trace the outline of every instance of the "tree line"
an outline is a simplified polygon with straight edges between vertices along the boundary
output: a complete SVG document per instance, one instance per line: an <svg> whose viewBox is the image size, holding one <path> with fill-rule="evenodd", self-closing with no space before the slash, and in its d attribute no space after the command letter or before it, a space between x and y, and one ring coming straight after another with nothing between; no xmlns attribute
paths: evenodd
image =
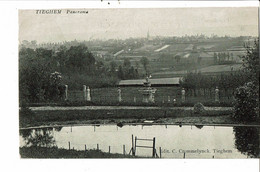
<svg viewBox="0 0 260 172"><path fill-rule="evenodd" d="M248 81L248 76L249 75L244 72L240 71L234 71L236 72L226 73L228 74L223 73L219 75L211 76L213 75L206 75L199 72L192 73L192 72L188 73L180 82L181 87L185 88L185 91L186 89L188 95L195 96L199 96L203 95L204 96L212 97L215 95L214 93L217 86L220 91L221 95L222 96L230 98L234 93L237 87L241 86L242 85Z"/></svg>
<svg viewBox="0 0 260 172"><path fill-rule="evenodd" d="M233 53L226 52L228 53L223 52L215 53L215 51L213 56L214 60L214 63L217 64L223 64L230 63L234 62L234 57Z"/></svg>
<svg viewBox="0 0 260 172"><path fill-rule="evenodd" d="M82 89L82 85L87 85L91 87L101 87L114 86L122 79L134 79L139 78L138 69L132 65L129 59L125 59L122 65L120 65L113 61L109 64L106 64L100 59L95 58L94 56L85 45L82 44L77 46L72 46L69 48L61 46L56 50L41 48L30 48L22 47L19 51L19 82L20 98L28 101L35 102L46 100L54 100L62 97L64 92L64 86L65 84L69 85L69 89Z"/></svg>

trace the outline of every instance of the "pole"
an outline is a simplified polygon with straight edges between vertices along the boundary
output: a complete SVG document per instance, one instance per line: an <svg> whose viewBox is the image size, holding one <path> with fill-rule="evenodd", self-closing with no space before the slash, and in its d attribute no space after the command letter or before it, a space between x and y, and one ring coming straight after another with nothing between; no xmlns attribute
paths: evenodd
<svg viewBox="0 0 260 172"><path fill-rule="evenodd" d="M123 145L123 153L125 156L125 145Z"/></svg>
<svg viewBox="0 0 260 172"><path fill-rule="evenodd" d="M69 146L69 151L70 149L70 142L68 142Z"/></svg>
<svg viewBox="0 0 260 172"><path fill-rule="evenodd" d="M132 155L135 156L134 145L134 139L132 134Z"/></svg>
<svg viewBox="0 0 260 172"><path fill-rule="evenodd" d="M136 147L137 137L135 135L135 144L134 153L136 156Z"/></svg>
<svg viewBox="0 0 260 172"><path fill-rule="evenodd" d="M153 139L153 151L152 156L155 157L155 136Z"/></svg>
<svg viewBox="0 0 260 172"><path fill-rule="evenodd" d="M65 85L65 101L68 100L68 85Z"/></svg>
<svg viewBox="0 0 260 172"><path fill-rule="evenodd" d="M87 90L86 85L83 85L83 96L85 102L87 99Z"/></svg>
<svg viewBox="0 0 260 172"><path fill-rule="evenodd" d="M109 154L110 152L110 145L109 147Z"/></svg>
<svg viewBox="0 0 260 172"><path fill-rule="evenodd" d="M159 150L160 150L160 158L162 158L161 151L161 146Z"/></svg>
<svg viewBox="0 0 260 172"><path fill-rule="evenodd" d="M185 160L185 151L183 157Z"/></svg>

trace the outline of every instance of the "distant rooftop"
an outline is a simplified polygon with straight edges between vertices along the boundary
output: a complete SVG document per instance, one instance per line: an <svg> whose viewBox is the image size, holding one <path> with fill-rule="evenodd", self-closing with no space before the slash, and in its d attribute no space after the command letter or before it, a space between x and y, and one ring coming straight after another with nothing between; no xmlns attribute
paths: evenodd
<svg viewBox="0 0 260 172"><path fill-rule="evenodd" d="M178 86L179 84L179 82L182 77L175 77L173 78L163 78L153 79L149 79L149 82L150 80L152 86ZM138 79L136 80L121 80L118 85L119 86L142 86L145 81L145 79Z"/></svg>

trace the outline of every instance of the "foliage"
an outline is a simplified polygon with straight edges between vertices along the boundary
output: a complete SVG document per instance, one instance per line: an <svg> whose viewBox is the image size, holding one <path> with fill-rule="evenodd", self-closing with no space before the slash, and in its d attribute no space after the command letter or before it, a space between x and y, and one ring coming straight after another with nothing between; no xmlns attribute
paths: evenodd
<svg viewBox="0 0 260 172"><path fill-rule="evenodd" d="M250 80L254 83L253 84L259 85L259 39L257 40L255 40L255 42L253 46L252 45L251 47L249 43L245 45L247 50L247 54L246 55L242 57L244 69L244 71L250 73L249 78L250 76Z"/></svg>
<svg viewBox="0 0 260 172"><path fill-rule="evenodd" d="M119 66L117 74L118 78L122 80L125 79L135 79L139 78L138 69L133 67L131 64L130 60L127 57L125 60L124 58L123 66L121 65Z"/></svg>
<svg viewBox="0 0 260 172"><path fill-rule="evenodd" d="M244 72L249 74L249 82L242 86L237 89L235 95L236 101L235 108L235 112L233 116L234 119L241 122L252 121L253 121L259 118L259 40L256 40L254 45L253 47L247 46L246 45L247 50L247 54L246 55L242 57L244 69Z"/></svg>
<svg viewBox="0 0 260 172"><path fill-rule="evenodd" d="M23 105L19 111L19 123L20 127L24 126L24 125L29 123L29 124L34 122L35 120L35 114L27 107L26 107Z"/></svg>
<svg viewBox="0 0 260 172"><path fill-rule="evenodd" d="M20 130L20 134L23 138L25 142L26 146L30 146L45 147L51 147L56 146L55 144L55 140L53 136L53 128L37 128L39 129L29 130Z"/></svg>
<svg viewBox="0 0 260 172"><path fill-rule="evenodd" d="M149 73L148 67L149 61L147 58L148 57L142 57L140 61L143 66L146 73L147 76Z"/></svg>
<svg viewBox="0 0 260 172"><path fill-rule="evenodd" d="M234 127L233 130L235 137L235 145L238 150L242 153L249 156L250 157L256 158L259 157L259 128L255 127Z"/></svg>
<svg viewBox="0 0 260 172"><path fill-rule="evenodd" d="M19 85L20 103L22 104L28 102L32 102L42 101L46 99L46 95L47 91L46 89L48 86L51 70L53 70L53 61L51 57L52 53L51 51L40 48L35 50L25 48L20 50L19 55Z"/></svg>
<svg viewBox="0 0 260 172"><path fill-rule="evenodd" d="M201 103L196 103L194 106L193 113L196 114L203 114L205 112L205 108L203 104Z"/></svg>
<svg viewBox="0 0 260 172"><path fill-rule="evenodd" d="M97 60L84 44L78 44L68 47L62 45L54 51L55 50L44 48L36 48L33 46L29 46L34 48L24 48L27 46L22 46L19 51L19 96L21 104L32 102L56 101L63 98L65 90L64 85L68 85L70 89L82 89L82 85L87 85L91 87L102 87L115 86L119 79L132 79L139 78L138 70L132 66L129 59L124 60L123 66L119 66L118 71L116 62L113 61L109 64L105 64L101 59ZM34 45L33 41L31 44Z"/></svg>
<svg viewBox="0 0 260 172"><path fill-rule="evenodd" d="M254 86L253 82L249 82L244 85L245 86L239 87L236 91L235 96L236 100L235 107L235 112L233 116L234 119L241 122L248 121L252 121L256 120L259 114L259 91L255 85Z"/></svg>
<svg viewBox="0 0 260 172"><path fill-rule="evenodd" d="M200 72L196 73L188 73L180 82L181 87L185 88L186 91L187 89L187 94L191 94L195 96L200 95L207 95L211 96L214 95L214 91L217 86L223 94L222 95L229 97L231 96L237 87L241 86L248 81L248 79L247 74L241 71L236 71L238 72L234 72L227 74L222 74L214 76L202 74Z"/></svg>

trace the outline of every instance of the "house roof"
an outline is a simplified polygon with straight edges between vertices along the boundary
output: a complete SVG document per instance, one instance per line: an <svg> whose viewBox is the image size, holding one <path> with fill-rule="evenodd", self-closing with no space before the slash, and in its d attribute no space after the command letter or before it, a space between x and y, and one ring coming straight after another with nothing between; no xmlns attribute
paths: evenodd
<svg viewBox="0 0 260 172"><path fill-rule="evenodd" d="M181 77L176 77L174 78L163 78L153 79L149 79L149 82L150 80L152 86L158 86L175 85L179 85L179 80L180 82ZM119 86L142 86L145 81L145 79L138 79L136 80L121 80L118 85Z"/></svg>

